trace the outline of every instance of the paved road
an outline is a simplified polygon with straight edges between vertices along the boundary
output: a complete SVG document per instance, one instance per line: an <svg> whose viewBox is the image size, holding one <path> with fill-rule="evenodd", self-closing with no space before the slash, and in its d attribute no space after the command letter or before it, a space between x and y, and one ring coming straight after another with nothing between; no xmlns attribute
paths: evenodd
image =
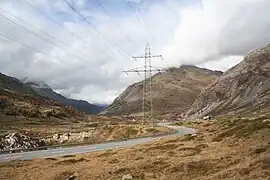
<svg viewBox="0 0 270 180"><path fill-rule="evenodd" d="M28 160L36 158L43 158L61 156L77 154L85 153L104 150L111 149L119 148L128 147L143 143L152 141L156 139L158 139L165 138L169 136L173 136L196 133L197 132L193 129L184 127L170 126L166 123L160 123L157 125L172 128L178 130L178 132L172 135L166 135L158 137L151 137L135 139L125 141L115 142L110 142L92 145L88 145L75 147L65 148L61 148L45 150L34 151L17 153L7 154L0 155L0 162L6 161L17 160Z"/></svg>

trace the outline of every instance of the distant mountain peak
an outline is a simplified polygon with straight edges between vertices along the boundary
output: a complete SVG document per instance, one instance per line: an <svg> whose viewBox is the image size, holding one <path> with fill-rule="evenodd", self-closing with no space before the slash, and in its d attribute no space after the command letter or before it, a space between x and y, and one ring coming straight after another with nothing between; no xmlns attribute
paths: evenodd
<svg viewBox="0 0 270 180"><path fill-rule="evenodd" d="M51 100L59 102L61 105L73 107L74 108L81 112L83 112L89 114L96 114L100 112L100 111L104 109L105 108L94 104L90 104L90 103L84 100L78 100L66 98L66 97L56 92L48 85L43 81L30 80L28 77L24 78L19 80L19 79L5 75L0 72L0 94L1 94L13 97L16 96L17 99L22 100L27 100L31 99L42 100L46 99L47 100ZM17 98L18 97L24 97L22 98Z"/></svg>
<svg viewBox="0 0 270 180"><path fill-rule="evenodd" d="M155 115L163 115L171 113L173 114L177 112L185 112L192 104L198 96L201 91L208 85L216 80L220 75L219 73L215 73L214 71L197 67L192 65L187 65L185 66L168 68L167 72L154 75L152 78L153 85L152 90L153 103ZM141 81L128 86L111 104L99 114L108 115L120 115L127 114L134 115L142 113L141 105L143 100L143 82Z"/></svg>
<svg viewBox="0 0 270 180"><path fill-rule="evenodd" d="M40 83L34 82L28 82L24 84L27 84L33 87L33 88L42 89L52 89L50 86L43 82L38 82Z"/></svg>
<svg viewBox="0 0 270 180"><path fill-rule="evenodd" d="M181 68L200 68L194 65L188 64L184 64L179 67Z"/></svg>
<svg viewBox="0 0 270 180"><path fill-rule="evenodd" d="M33 88L38 89L53 89L43 81L38 81L30 80L26 77L22 79L21 78L21 82L30 86Z"/></svg>

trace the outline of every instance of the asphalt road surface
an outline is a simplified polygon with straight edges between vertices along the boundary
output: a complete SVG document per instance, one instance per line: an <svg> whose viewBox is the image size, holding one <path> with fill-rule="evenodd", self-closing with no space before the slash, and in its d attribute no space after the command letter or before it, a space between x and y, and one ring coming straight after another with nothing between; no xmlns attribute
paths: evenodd
<svg viewBox="0 0 270 180"><path fill-rule="evenodd" d="M190 128L183 127L171 126L166 123L160 123L157 125L167 127L178 130L178 132L174 134L167 135L156 137L152 137L133 139L124 141L114 142L110 142L98 144L81 146L65 148L60 148L44 150L25 152L8 154L4 154L0 155L0 162L6 161L19 160L28 160L38 158L44 158L60 156L79 154L97 151L120 148L128 147L143 143L152 141L158 139L165 138L171 136L176 136L188 134L193 134L197 132L194 129Z"/></svg>

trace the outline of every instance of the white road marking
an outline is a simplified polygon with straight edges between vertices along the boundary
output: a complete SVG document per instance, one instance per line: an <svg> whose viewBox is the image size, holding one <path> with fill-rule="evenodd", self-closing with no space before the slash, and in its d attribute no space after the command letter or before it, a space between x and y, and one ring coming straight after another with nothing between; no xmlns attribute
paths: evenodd
<svg viewBox="0 0 270 180"><path fill-rule="evenodd" d="M98 147L85 147L87 148L83 148L87 150L96 149Z"/></svg>
<svg viewBox="0 0 270 180"><path fill-rule="evenodd" d="M4 159L15 159L23 157L21 156L13 156L9 157L5 157Z"/></svg>
<svg viewBox="0 0 270 180"><path fill-rule="evenodd" d="M50 152L53 153L62 153L66 151L52 151L54 152Z"/></svg>

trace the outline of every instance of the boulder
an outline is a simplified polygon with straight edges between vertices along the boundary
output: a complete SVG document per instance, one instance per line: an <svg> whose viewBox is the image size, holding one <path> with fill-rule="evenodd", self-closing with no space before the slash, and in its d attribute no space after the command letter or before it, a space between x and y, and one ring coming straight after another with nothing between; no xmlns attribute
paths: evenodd
<svg viewBox="0 0 270 180"><path fill-rule="evenodd" d="M134 180L133 176L129 174L124 175L122 176L122 180Z"/></svg>
<svg viewBox="0 0 270 180"><path fill-rule="evenodd" d="M2 150L8 150L21 149L25 149L29 148L38 147L44 144L43 141L31 138L31 137L18 133L11 133L1 138L0 139L0 146Z"/></svg>

